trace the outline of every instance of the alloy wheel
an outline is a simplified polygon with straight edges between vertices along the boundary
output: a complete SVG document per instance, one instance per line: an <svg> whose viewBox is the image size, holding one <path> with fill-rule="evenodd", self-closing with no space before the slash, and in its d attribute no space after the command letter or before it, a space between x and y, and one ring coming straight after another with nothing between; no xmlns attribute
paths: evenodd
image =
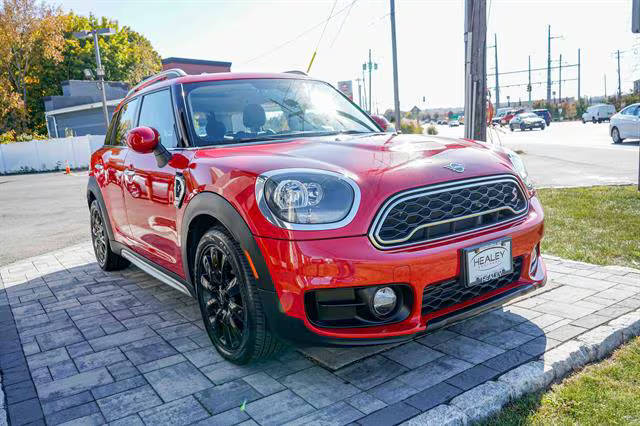
<svg viewBox="0 0 640 426"><path fill-rule="evenodd" d="M225 252L222 248L215 245L211 245L202 252L199 260L198 279L201 285L201 301L207 330L218 347L228 352L234 352L238 350L246 339L247 332L248 318L242 293L240 289L239 275L230 259L230 254Z"/></svg>
<svg viewBox="0 0 640 426"><path fill-rule="evenodd" d="M91 223L92 239L95 255L97 260L100 265L104 265L106 261L108 247L107 246L107 242L106 233L103 220L99 210L93 209L91 216Z"/></svg>
<svg viewBox="0 0 640 426"><path fill-rule="evenodd" d="M620 141L620 137L619 132L617 128L614 128L612 131L612 136L614 143L619 143Z"/></svg>

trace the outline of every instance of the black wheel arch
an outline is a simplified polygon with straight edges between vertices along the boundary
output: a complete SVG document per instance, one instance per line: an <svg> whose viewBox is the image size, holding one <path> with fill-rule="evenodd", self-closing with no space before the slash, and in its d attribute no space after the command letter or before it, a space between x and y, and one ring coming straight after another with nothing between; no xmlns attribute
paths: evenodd
<svg viewBox="0 0 640 426"><path fill-rule="evenodd" d="M275 288L268 270L266 262L248 225L231 203L221 196L212 192L201 192L188 202L182 219L181 230L181 255L186 279L194 288L197 293L197 287L194 282L192 274L194 265L196 248L201 236L211 227L219 224L224 227L248 254L257 274L255 278L259 289L275 292Z"/></svg>
<svg viewBox="0 0 640 426"><path fill-rule="evenodd" d="M87 201L89 209L94 200L97 201L102 215L104 219L109 240L114 241L115 240L110 220L103 197L99 186L94 176L89 176L87 187Z"/></svg>

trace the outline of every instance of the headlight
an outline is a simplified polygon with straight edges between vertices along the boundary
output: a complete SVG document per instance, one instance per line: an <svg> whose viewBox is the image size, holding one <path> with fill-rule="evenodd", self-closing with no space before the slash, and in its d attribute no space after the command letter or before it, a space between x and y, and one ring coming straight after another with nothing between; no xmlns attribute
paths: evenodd
<svg viewBox="0 0 640 426"><path fill-rule="evenodd" d="M335 229L346 225L354 218L360 199L360 192L356 183L351 179L341 174L329 171L310 169L283 169L268 172L258 177L256 184L256 197L260 210L268 221L282 228L302 230L327 229Z"/></svg>
<svg viewBox="0 0 640 426"><path fill-rule="evenodd" d="M509 149L504 148L509 159L512 164L514 169L518 174L526 185L529 190L533 190L534 186L528 173L524 163L519 155Z"/></svg>

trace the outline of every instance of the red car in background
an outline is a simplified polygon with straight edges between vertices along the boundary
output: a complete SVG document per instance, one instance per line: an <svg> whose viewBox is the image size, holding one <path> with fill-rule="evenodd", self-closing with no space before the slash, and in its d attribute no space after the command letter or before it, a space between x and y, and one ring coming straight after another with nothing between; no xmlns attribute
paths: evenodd
<svg viewBox="0 0 640 426"><path fill-rule="evenodd" d="M507 112L501 119L500 124L503 125L508 125L512 118L521 113L525 112L525 110L521 108L519 109L514 109Z"/></svg>
<svg viewBox="0 0 640 426"><path fill-rule="evenodd" d="M94 251L99 265L105 270L121 269L132 263L159 280L198 300L205 327L216 349L227 359L240 364L273 354L286 341L318 345L364 345L402 341L481 312L544 285L547 273L539 251L543 232L543 210L521 159L512 151L469 140L384 133L374 120L329 84L298 74L187 74L171 69L136 86L116 109L103 146L92 155L87 193Z"/></svg>

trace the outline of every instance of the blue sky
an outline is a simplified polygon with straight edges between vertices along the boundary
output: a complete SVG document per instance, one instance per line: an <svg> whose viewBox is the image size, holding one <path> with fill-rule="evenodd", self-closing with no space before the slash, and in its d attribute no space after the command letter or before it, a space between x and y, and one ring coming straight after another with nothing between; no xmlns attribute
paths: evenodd
<svg viewBox="0 0 640 426"><path fill-rule="evenodd" d="M334 0L225 0L175 0L48 0L66 10L107 16L144 34L163 57L173 56L230 61L234 71L279 71L306 68L334 4ZM622 50L622 86L624 91L631 90L634 79L638 78L640 40L630 32L631 0L488 0L488 43L493 45L493 32L498 34L500 72L526 69L529 54L534 68L546 67L546 24L552 25L552 33L565 36L552 42L552 56L555 61L562 52L565 65L576 63L578 47L582 48L582 95L603 95L605 73L608 95L617 89L616 63L612 53L618 48ZM416 104L421 108L463 105L464 86L463 0L396 0L401 108L407 109ZM361 68L370 47L380 68L373 74L373 103L382 111L393 104L393 95L389 11L389 0L352 0L337 0L310 74L333 83L361 77ZM512 101L528 97L523 87L501 88L502 99L509 95ZM501 77L500 86L526 83L526 73ZM563 83L563 96L576 96L575 80ZM533 85L533 99L545 97L545 85ZM546 81L546 71L532 73L532 81ZM576 78L576 68L563 70L563 78ZM494 67L493 49L488 49L487 66Z"/></svg>

